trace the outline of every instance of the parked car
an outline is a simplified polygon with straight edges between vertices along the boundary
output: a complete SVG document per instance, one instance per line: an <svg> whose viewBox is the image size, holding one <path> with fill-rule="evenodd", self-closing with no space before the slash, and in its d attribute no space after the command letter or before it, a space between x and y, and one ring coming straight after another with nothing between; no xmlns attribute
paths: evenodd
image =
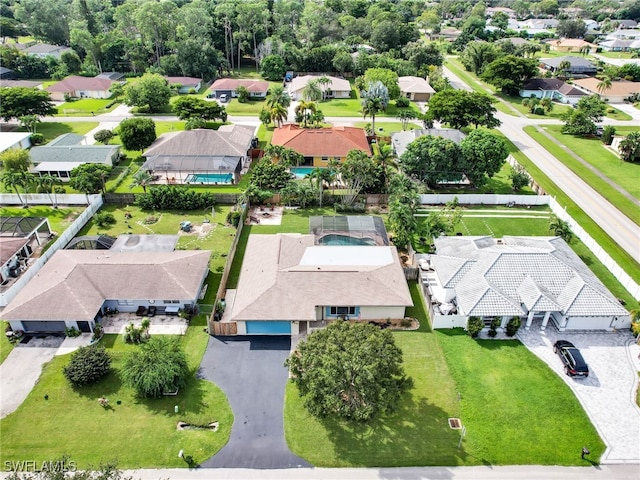
<svg viewBox="0 0 640 480"><path fill-rule="evenodd" d="M229 98L227 94L221 94L219 97L220 104L221 103L227 103L229 100Z"/></svg>
<svg viewBox="0 0 640 480"><path fill-rule="evenodd" d="M580 352L571 342L564 340L558 340L553 347L554 353L557 353L564 365L565 373L569 376L576 377L574 376L585 378L589 376L589 368Z"/></svg>

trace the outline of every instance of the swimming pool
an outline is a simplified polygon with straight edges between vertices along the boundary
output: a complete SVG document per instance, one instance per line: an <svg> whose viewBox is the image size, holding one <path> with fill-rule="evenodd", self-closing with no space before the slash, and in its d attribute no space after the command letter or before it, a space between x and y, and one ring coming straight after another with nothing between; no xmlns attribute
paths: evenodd
<svg viewBox="0 0 640 480"><path fill-rule="evenodd" d="M295 175L296 179L302 179L304 178L314 170L314 167L293 167L289 169Z"/></svg>
<svg viewBox="0 0 640 480"><path fill-rule="evenodd" d="M192 183L199 184L197 183L212 184L229 184L233 183L233 176L231 173L225 174L211 174L191 174L186 177L185 183Z"/></svg>
<svg viewBox="0 0 640 480"><path fill-rule="evenodd" d="M377 245L374 239L367 237L357 238L346 235L336 234L329 234L320 238L317 242L321 245L346 246L348 245L361 246L373 246Z"/></svg>

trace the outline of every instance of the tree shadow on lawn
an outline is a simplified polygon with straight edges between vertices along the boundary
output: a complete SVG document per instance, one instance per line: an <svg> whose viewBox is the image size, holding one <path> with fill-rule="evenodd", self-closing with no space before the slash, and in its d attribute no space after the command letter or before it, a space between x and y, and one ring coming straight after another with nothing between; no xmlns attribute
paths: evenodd
<svg viewBox="0 0 640 480"><path fill-rule="evenodd" d="M397 411L389 415L380 417L369 423L347 422L330 418L322 419L322 423L334 448L337 459L354 466L384 466L388 467L403 466L461 465L469 463L468 456L463 446L458 449L461 431L450 429L448 422L449 414L437 406L431 404L424 398L415 399L413 393L402 400ZM484 460L479 459L470 463L489 463Z"/></svg>

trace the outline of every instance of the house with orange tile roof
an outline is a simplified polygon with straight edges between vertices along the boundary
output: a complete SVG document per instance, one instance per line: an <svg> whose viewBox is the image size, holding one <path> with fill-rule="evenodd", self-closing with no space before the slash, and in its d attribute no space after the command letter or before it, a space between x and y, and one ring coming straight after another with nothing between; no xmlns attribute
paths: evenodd
<svg viewBox="0 0 640 480"><path fill-rule="evenodd" d="M622 81L615 81L611 82L611 87L605 90L601 91L597 88L601 81L593 76L588 78L580 79L574 81L574 85L579 89L591 95L599 95L602 100L611 103L624 103L624 100L635 93L640 93L640 82Z"/></svg>
<svg viewBox="0 0 640 480"><path fill-rule="evenodd" d="M552 51L564 52L569 53L581 53L588 48L588 53L592 54L597 52L597 45L591 43L581 39L576 39L566 38L561 40L553 40L548 42Z"/></svg>
<svg viewBox="0 0 640 480"><path fill-rule="evenodd" d="M354 127L338 126L327 128L320 128L316 129L302 128L294 124L288 124L275 129L272 140L272 145L279 145L295 150L304 156L304 165L316 167L326 167L330 159L334 159L344 162L349 151L356 149L371 155L371 150L364 129Z"/></svg>

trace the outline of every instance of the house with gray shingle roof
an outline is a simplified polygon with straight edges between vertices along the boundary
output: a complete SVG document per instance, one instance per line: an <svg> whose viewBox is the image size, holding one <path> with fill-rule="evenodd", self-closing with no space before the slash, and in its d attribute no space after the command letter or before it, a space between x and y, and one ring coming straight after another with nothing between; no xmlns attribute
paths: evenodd
<svg viewBox="0 0 640 480"><path fill-rule="evenodd" d="M482 317L487 328L495 317L500 317L503 328L513 316L521 317L525 328L530 328L534 321L544 330L550 320L559 331L574 330L612 330L628 328L630 324L630 315L568 245L560 237L505 237L501 239L486 237L457 236L453 237L440 237L435 240L436 254L429 257L433 271L429 272L428 290L432 306L432 315L442 317L452 314L465 323L469 317ZM446 320L433 322L437 325L447 325Z"/></svg>
<svg viewBox="0 0 640 480"><path fill-rule="evenodd" d="M535 97L540 99L547 98L567 104L575 105L586 93L582 91L570 84L564 82L563 80L555 78L533 78L527 82L519 92L520 97L527 98Z"/></svg>
<svg viewBox="0 0 640 480"><path fill-rule="evenodd" d="M564 73L570 76L581 78L587 76L594 76L597 72L597 66L587 59L579 56L561 56L563 57L547 58L540 59L540 66L545 70L554 73L560 69L560 65L565 61L569 63L569 68L565 69Z"/></svg>
<svg viewBox="0 0 640 480"><path fill-rule="evenodd" d="M30 156L33 164L32 171L40 175L49 174L65 181L69 179L71 170L81 164L90 163L101 164L112 166L117 163L119 159L120 145L87 145L83 136L78 134L68 133L58 137L46 145L35 147L30 150Z"/></svg>

